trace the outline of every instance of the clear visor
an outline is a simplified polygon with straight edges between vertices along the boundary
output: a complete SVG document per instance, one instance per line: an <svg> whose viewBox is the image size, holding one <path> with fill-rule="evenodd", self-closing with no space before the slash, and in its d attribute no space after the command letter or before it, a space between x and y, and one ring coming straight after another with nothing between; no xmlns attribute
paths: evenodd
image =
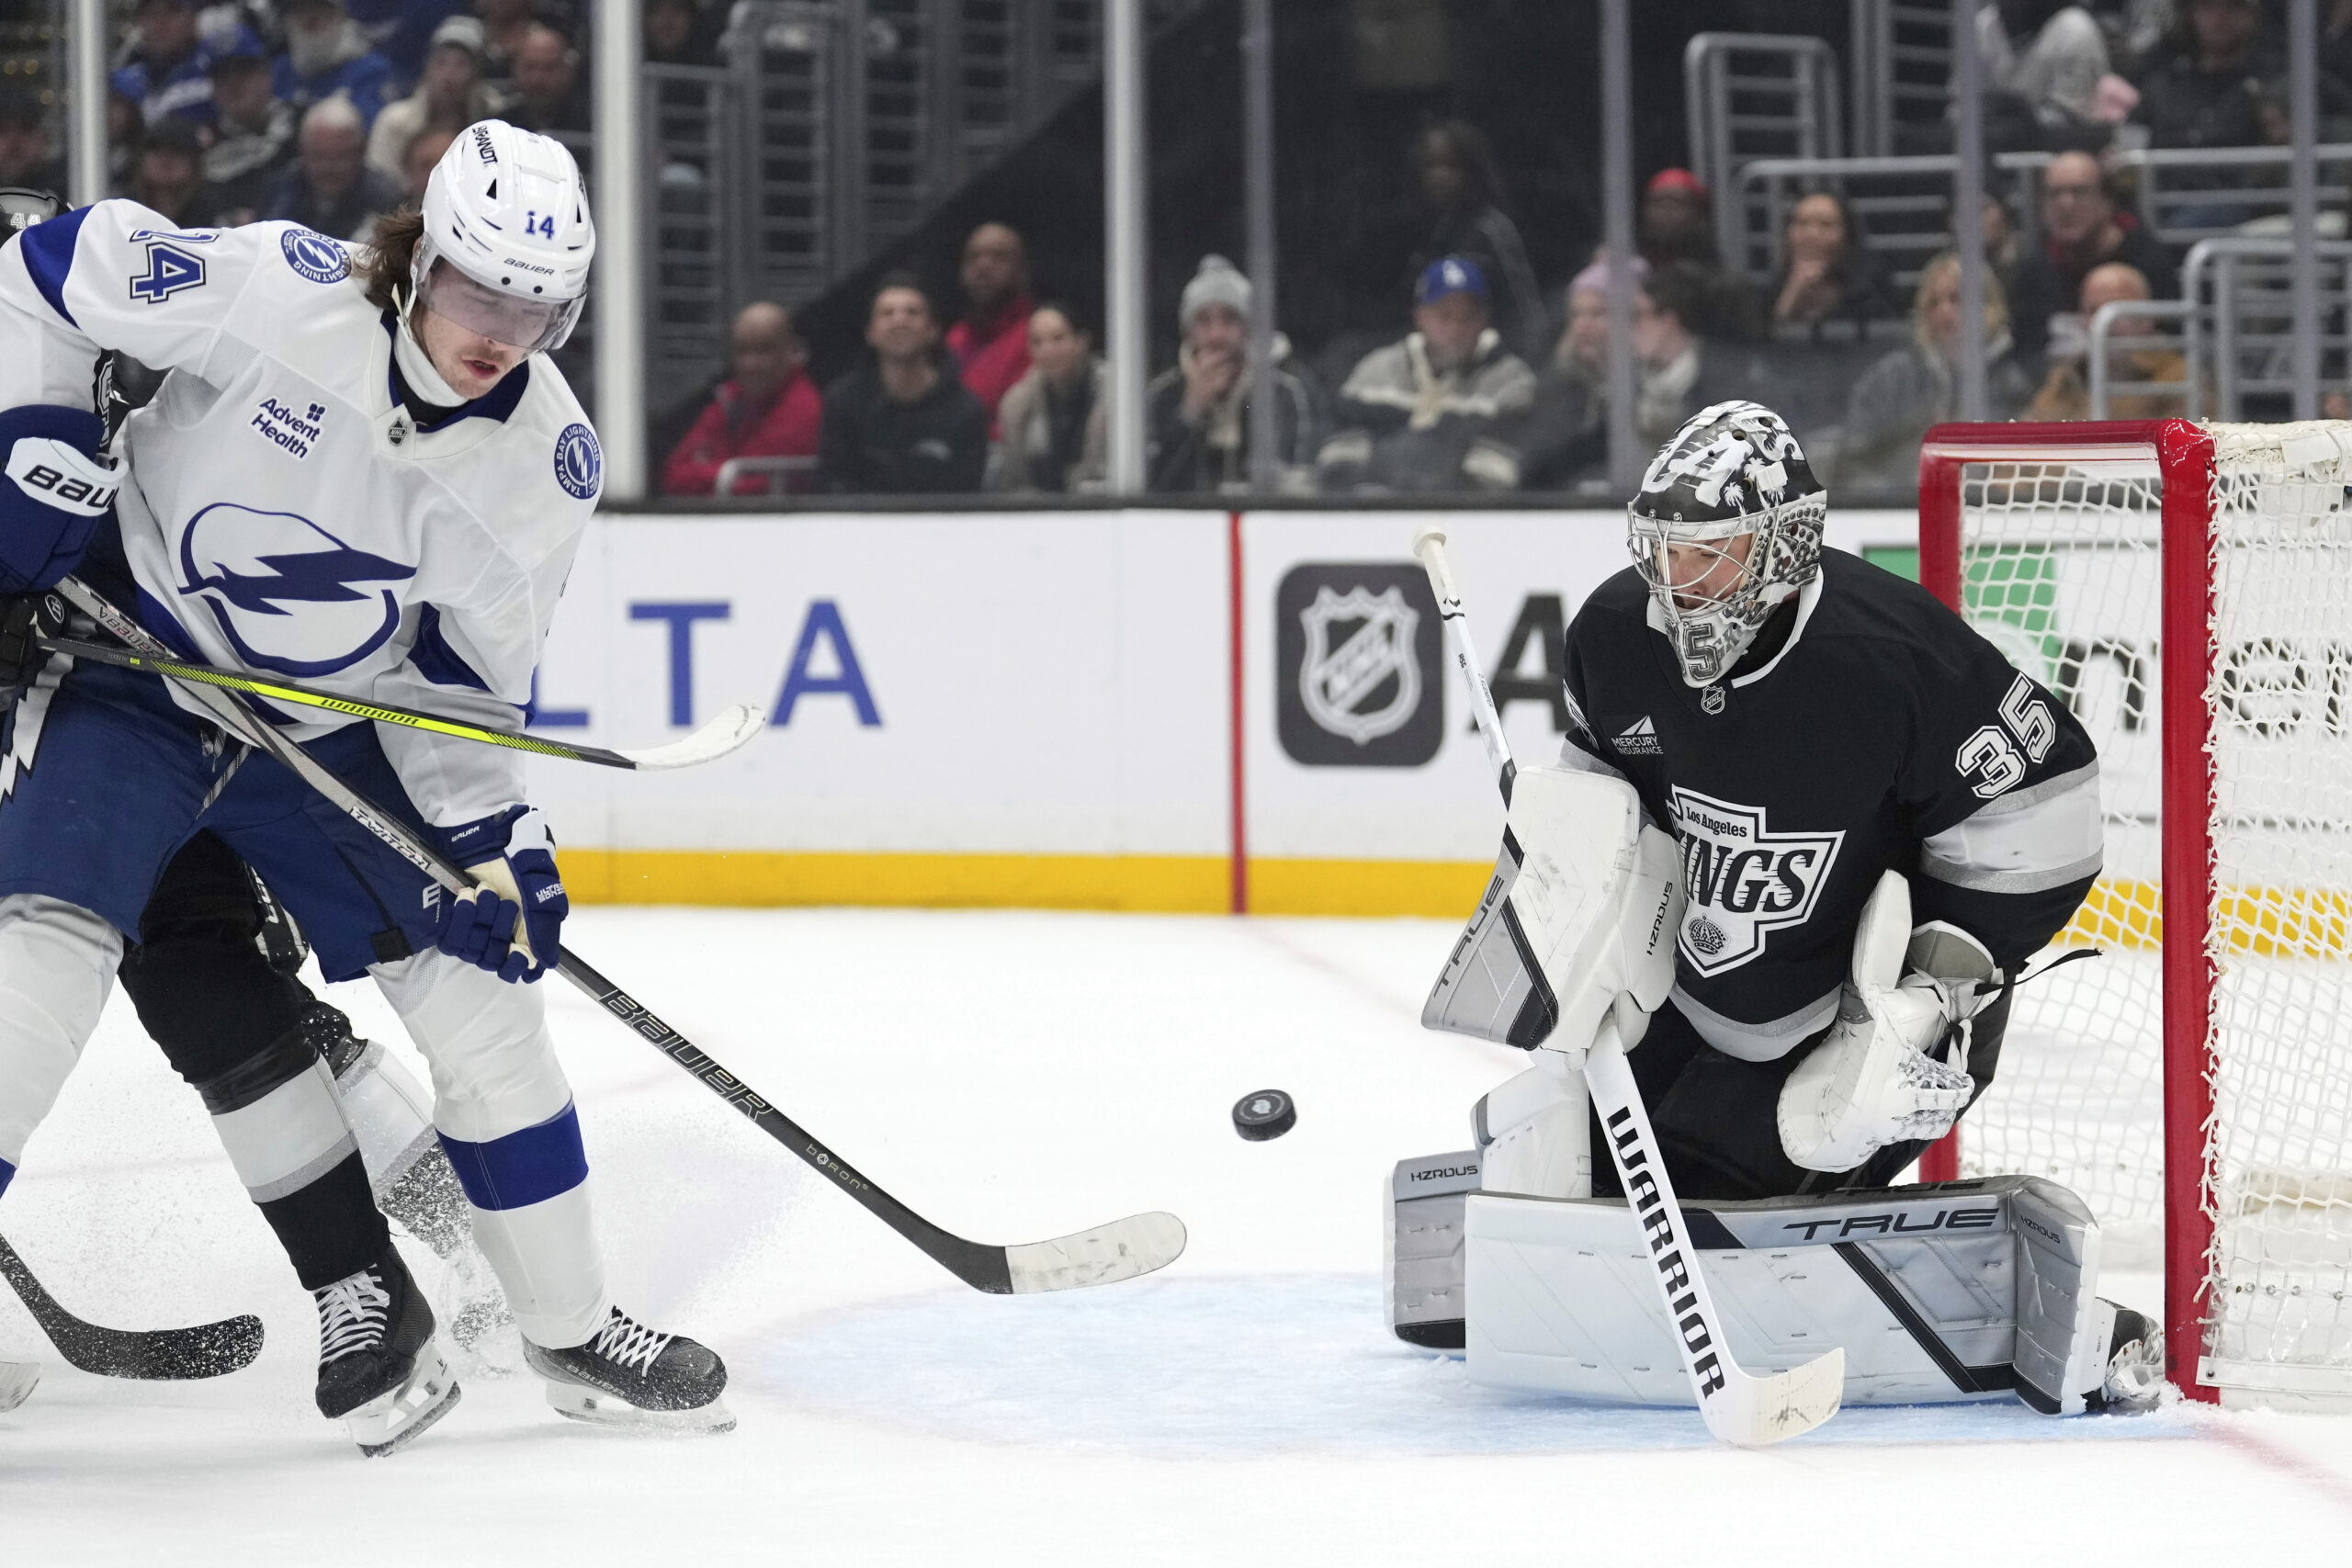
<svg viewBox="0 0 2352 1568"><path fill-rule="evenodd" d="M442 257L430 267L418 303L452 323L498 343L535 353L554 345L579 308L577 300L544 300L525 299L482 285Z"/></svg>
<svg viewBox="0 0 2352 1568"><path fill-rule="evenodd" d="M1668 537L1664 533L1647 531L1637 525L1628 537L1629 549L1644 581L1654 591L1669 596L1674 608L1686 612L1702 611L1729 603L1739 597L1752 581L1751 566L1758 536L1753 532L1741 532L1713 538Z"/></svg>

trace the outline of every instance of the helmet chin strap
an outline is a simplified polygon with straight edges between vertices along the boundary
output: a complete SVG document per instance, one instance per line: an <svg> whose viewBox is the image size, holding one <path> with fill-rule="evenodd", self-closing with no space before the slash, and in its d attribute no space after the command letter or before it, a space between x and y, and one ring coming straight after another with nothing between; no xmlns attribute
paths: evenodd
<svg viewBox="0 0 2352 1568"><path fill-rule="evenodd" d="M402 379L418 397L436 408L457 408L469 400L451 388L432 364L430 357L412 329L413 304L404 291L395 288L393 294L397 323L393 350Z"/></svg>

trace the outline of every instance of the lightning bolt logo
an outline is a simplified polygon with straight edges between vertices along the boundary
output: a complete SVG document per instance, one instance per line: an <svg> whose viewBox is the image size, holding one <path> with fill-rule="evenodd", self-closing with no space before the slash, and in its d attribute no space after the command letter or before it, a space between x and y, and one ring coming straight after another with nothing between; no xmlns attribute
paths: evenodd
<svg viewBox="0 0 2352 1568"><path fill-rule="evenodd" d="M360 586L404 581L415 577L415 568L352 547L300 514L257 511L225 502L199 510L180 535L180 593L204 604L240 660L249 667L293 676L320 676L347 668L381 647L398 628L401 608L392 591Z"/></svg>

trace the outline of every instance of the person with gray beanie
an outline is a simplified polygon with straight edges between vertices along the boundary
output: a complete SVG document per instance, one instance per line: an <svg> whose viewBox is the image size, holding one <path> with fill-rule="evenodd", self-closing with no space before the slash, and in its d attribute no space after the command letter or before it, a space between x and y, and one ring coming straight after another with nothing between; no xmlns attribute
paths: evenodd
<svg viewBox="0 0 2352 1568"><path fill-rule="evenodd" d="M1249 279L1225 257L1205 255L1181 296L1179 364L1153 379L1147 392L1148 488L1154 492L1209 492L1245 490L1250 481L1250 401L1262 383L1274 398L1277 455L1287 488L1304 488L1321 438L1320 400L1302 373L1289 366L1289 343L1277 333L1266 375L1249 362L1253 291Z"/></svg>

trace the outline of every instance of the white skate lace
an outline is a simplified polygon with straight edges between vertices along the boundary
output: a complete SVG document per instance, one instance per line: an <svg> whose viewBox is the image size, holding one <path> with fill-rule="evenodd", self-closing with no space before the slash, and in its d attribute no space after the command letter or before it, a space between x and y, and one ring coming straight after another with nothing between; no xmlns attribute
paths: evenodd
<svg viewBox="0 0 2352 1568"><path fill-rule="evenodd" d="M640 1373L650 1373L652 1364L674 1336L658 1332L635 1322L616 1306L607 1321L589 1343L592 1351L624 1368L635 1366Z"/></svg>
<svg viewBox="0 0 2352 1568"><path fill-rule="evenodd" d="M322 1365L352 1353L372 1348L382 1339L390 1298L371 1269L360 1271L314 1292L321 1321L321 1361Z"/></svg>

